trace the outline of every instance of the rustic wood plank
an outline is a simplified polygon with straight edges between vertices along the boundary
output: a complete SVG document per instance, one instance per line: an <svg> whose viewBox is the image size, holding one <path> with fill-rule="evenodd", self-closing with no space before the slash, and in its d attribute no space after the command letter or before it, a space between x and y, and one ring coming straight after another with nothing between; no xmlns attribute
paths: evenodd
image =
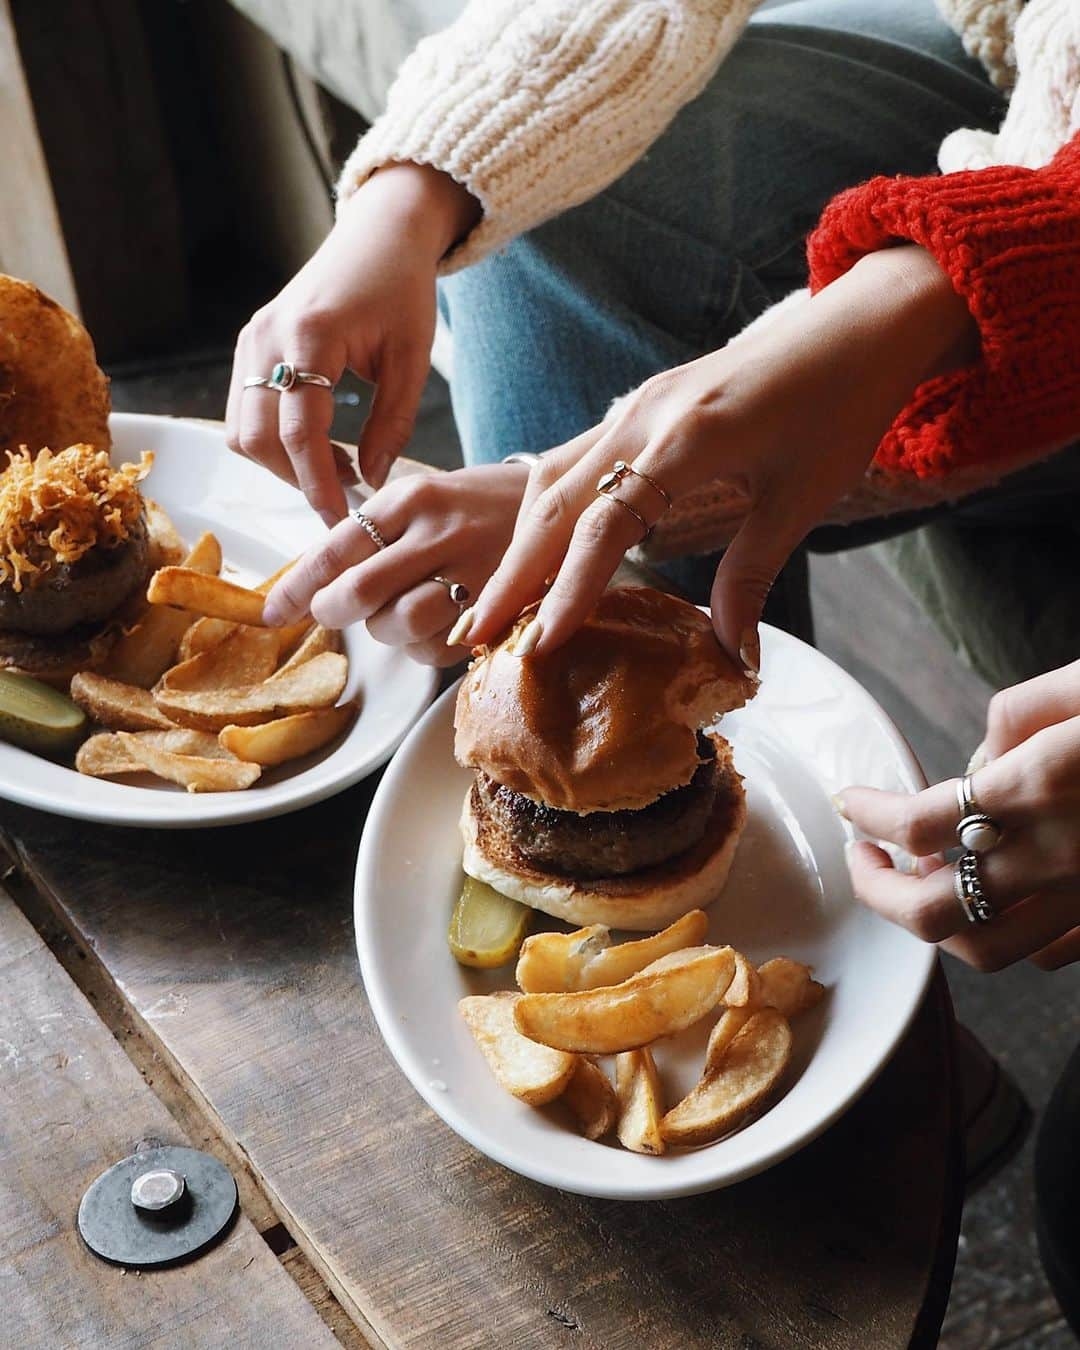
<svg viewBox="0 0 1080 1350"><path fill-rule="evenodd" d="M363 998L352 941L351 884L356 844L375 784L371 781L293 817L198 836L89 827L4 805L0 820L19 840L26 869L130 1001L138 1020L243 1150L302 1248L346 1309L395 1347L560 1346L697 1346L883 1350L932 1341L944 1309L959 1211L945 1020L940 1006L926 1008L899 1056L848 1116L809 1149L763 1176L721 1193L660 1205L601 1202L554 1192L503 1171L456 1138L415 1095L386 1052Z"/></svg>
<svg viewBox="0 0 1080 1350"><path fill-rule="evenodd" d="M4 151L0 159L0 270L31 280L71 311L79 313L77 293L20 55L9 0L0 0L0 127L4 127Z"/></svg>
<svg viewBox="0 0 1080 1350"><path fill-rule="evenodd" d="M75 1227L75 1211L84 1189L104 1168L146 1142L189 1143L7 894L0 888L0 1302L3 1344L22 1347L237 1346L280 1345L335 1346L335 1339L243 1215L220 1246L190 1265L153 1273L127 1272L99 1261L83 1246Z"/></svg>

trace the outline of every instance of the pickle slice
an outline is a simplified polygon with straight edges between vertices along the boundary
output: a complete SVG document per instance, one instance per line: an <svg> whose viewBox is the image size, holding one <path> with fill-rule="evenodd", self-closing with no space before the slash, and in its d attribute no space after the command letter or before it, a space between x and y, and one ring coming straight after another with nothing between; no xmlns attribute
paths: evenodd
<svg viewBox="0 0 1080 1350"><path fill-rule="evenodd" d="M501 894L488 885L471 877L466 876L462 892L455 906L449 927L448 940L451 952L460 964L477 968L492 968L504 965L514 960L531 925L533 910Z"/></svg>
<svg viewBox="0 0 1080 1350"><path fill-rule="evenodd" d="M7 670L0 670L0 738L43 756L56 757L72 750L82 738L87 726L86 715L70 698L56 689L31 677Z"/></svg>

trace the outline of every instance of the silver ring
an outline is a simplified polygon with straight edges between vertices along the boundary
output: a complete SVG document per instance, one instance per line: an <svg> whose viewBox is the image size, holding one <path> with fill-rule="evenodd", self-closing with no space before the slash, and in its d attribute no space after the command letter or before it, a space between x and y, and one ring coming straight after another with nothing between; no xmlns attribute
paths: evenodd
<svg viewBox="0 0 1080 1350"><path fill-rule="evenodd" d="M450 599L461 611L468 605L471 595L469 589L461 583L455 582L441 575L437 574L432 576L431 580L442 585L447 589Z"/></svg>
<svg viewBox="0 0 1080 1350"><path fill-rule="evenodd" d="M979 855L971 850L961 855L955 864L953 880L954 894L962 909L969 923L989 923L995 916L995 911L984 891L979 866Z"/></svg>
<svg viewBox="0 0 1080 1350"><path fill-rule="evenodd" d="M960 817L956 830L957 841L968 852L979 854L988 852L1000 842L1002 835L1001 825L980 807L973 790L973 775L965 774L957 783L957 799Z"/></svg>
<svg viewBox="0 0 1080 1350"><path fill-rule="evenodd" d="M361 509L353 509L349 514L361 527L368 535L378 550L384 550L388 544L375 524Z"/></svg>
<svg viewBox="0 0 1080 1350"><path fill-rule="evenodd" d="M266 387L279 392L287 392L298 384L308 384L332 390L335 384L327 377L316 372L300 371L290 362L280 361L274 365L269 377L253 376L246 378L243 383L243 388Z"/></svg>

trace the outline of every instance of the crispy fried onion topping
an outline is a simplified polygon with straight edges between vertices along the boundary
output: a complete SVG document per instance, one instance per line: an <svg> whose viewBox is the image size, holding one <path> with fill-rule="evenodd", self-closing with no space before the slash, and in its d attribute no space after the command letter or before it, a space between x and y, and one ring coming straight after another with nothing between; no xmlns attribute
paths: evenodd
<svg viewBox="0 0 1080 1350"><path fill-rule="evenodd" d="M0 473L0 584L7 583L18 593L27 581L32 586L59 564L73 564L96 546L115 547L129 539L144 507L137 485L150 471L154 455L144 451L139 462L113 468L107 451L78 443L58 453L43 448L33 458L26 446L8 454L8 467Z"/></svg>

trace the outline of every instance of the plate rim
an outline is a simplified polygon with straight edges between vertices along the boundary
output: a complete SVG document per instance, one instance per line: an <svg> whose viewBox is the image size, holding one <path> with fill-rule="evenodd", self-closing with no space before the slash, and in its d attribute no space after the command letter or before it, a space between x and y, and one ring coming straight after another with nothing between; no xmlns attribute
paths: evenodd
<svg viewBox="0 0 1080 1350"><path fill-rule="evenodd" d="M60 800L46 788L25 784L18 775L9 775L0 796L19 805L65 818L133 828L186 830L225 827L290 814L345 791L386 763L433 704L439 681L439 671L410 661L419 682L415 706L401 728L375 742L371 753L360 757L346 771L275 801L247 791L222 794L190 794L158 791L153 805L140 798L114 799L111 792L104 792L102 801ZM224 450L224 425L213 421L165 414L126 412L111 412L110 427L121 426L130 431L166 423L172 428L185 425L198 435L221 440ZM105 781L101 787L129 792L132 788ZM183 810L168 810L171 801L184 803ZM301 782L308 770L303 771L292 781ZM18 748L4 744L0 751Z"/></svg>
<svg viewBox="0 0 1080 1350"><path fill-rule="evenodd" d="M456 697L462 676L436 699L403 740L401 750L379 784L371 802L358 849L354 878L354 937L365 996L384 1043L404 1078L442 1122L473 1148L518 1175L562 1191L598 1198L633 1202L674 1199L721 1189L766 1171L810 1144L851 1108L888 1065L922 1005L938 962L936 947L928 945L913 948L913 960L923 966L913 984L905 1013L896 1023L879 1056L878 1062L863 1080L841 1095L809 1129L714 1178L692 1178L682 1182L665 1181L659 1168L656 1183L645 1187L622 1184L569 1185L556 1169L545 1166L542 1156L530 1157L526 1165L494 1136L480 1135L485 1141L481 1144L447 1094L436 1090L420 1075L415 1076L404 1067L410 1056L398 1031L397 1014L389 1002L373 964L372 924L378 903L365 903L364 890L371 890L379 851L378 839L395 804L397 779L404 774L410 741L423 739L430 724L444 716L447 702ZM763 623L760 628L781 643L794 643L828 665L839 681L870 712L876 714L913 780L925 788L928 779L911 746L889 714L853 676L825 654L792 635Z"/></svg>

